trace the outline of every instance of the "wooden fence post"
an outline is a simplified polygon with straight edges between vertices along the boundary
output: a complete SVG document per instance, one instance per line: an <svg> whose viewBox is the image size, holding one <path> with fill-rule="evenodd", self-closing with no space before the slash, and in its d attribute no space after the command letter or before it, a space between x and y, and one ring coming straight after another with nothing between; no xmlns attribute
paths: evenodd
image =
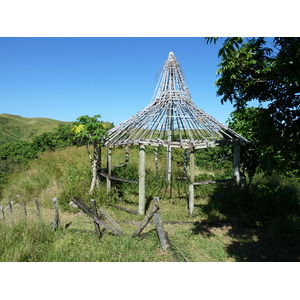
<svg viewBox="0 0 300 300"><path fill-rule="evenodd" d="M132 235L132 237L135 237L139 235L146 226L157 211L158 211L159 207L155 204L151 211L148 214L142 222L140 226L138 228Z"/></svg>
<svg viewBox="0 0 300 300"><path fill-rule="evenodd" d="M57 200L56 196L55 198L52 198L53 206L54 204L55 215L54 220L52 224L52 230L55 231L57 230L60 223L59 213L57 201Z"/></svg>
<svg viewBox="0 0 300 300"><path fill-rule="evenodd" d="M0 208L2 215L4 221L5 219L5 214L3 206L1 204Z"/></svg>
<svg viewBox="0 0 300 300"><path fill-rule="evenodd" d="M13 214L12 201L10 201L8 202L10 213Z"/></svg>
<svg viewBox="0 0 300 300"><path fill-rule="evenodd" d="M39 203L39 199L37 196L34 200L35 202L37 213L37 217L40 218L41 217Z"/></svg>
<svg viewBox="0 0 300 300"><path fill-rule="evenodd" d="M27 218L27 214L26 203L27 202L23 201L23 206L25 218L26 216Z"/></svg>
<svg viewBox="0 0 300 300"><path fill-rule="evenodd" d="M121 236L123 233L122 229L119 226L107 213L103 208L99 207L99 210L101 213L110 223L117 231Z"/></svg>
<svg viewBox="0 0 300 300"><path fill-rule="evenodd" d="M97 212L97 210L96 203L94 199L89 200L91 201L92 210L96 217L99 218L99 216ZM100 225L98 223L94 222L95 232L96 235L100 237L99 238L101 237L101 232Z"/></svg>
<svg viewBox="0 0 300 300"><path fill-rule="evenodd" d="M233 167L233 178L237 186L238 185L240 184L240 169L239 171L240 165L240 150L241 146L239 145L234 145L234 150Z"/></svg>

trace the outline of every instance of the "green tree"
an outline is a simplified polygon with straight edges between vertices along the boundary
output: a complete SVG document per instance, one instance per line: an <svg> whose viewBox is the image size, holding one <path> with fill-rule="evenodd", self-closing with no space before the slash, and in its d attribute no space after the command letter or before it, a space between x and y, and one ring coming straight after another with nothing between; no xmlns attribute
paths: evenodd
<svg viewBox="0 0 300 300"><path fill-rule="evenodd" d="M87 116L89 115L84 115L79 117L73 124L72 132L81 143L85 144L91 162L92 168L92 180L90 189L90 193L93 193L96 184L99 184L99 174L101 166L101 147L107 134L107 130L106 126L101 119L101 115L96 115L93 117ZM92 146L92 151L90 151L90 146Z"/></svg>
<svg viewBox="0 0 300 300"><path fill-rule="evenodd" d="M272 154L272 159L268 159L268 165L265 165L265 171L269 171L273 169L279 172L283 172L292 171L299 172L300 152L300 112L299 108L300 104L300 38L275 37L269 46L265 38L260 37L256 38L239 38L235 37L225 39L219 52L219 56L221 60L217 74L219 77L216 82L217 88L217 95L221 97L221 103L229 101L233 104L240 118L245 113L245 109L252 100L257 100L261 103L266 102L267 107L264 113L264 118L255 120L261 124L255 124L255 126L261 126L261 130L265 130L269 135L257 135L261 144L265 144L265 148L270 147L268 152ZM207 43L216 42L219 38L207 38Z"/></svg>

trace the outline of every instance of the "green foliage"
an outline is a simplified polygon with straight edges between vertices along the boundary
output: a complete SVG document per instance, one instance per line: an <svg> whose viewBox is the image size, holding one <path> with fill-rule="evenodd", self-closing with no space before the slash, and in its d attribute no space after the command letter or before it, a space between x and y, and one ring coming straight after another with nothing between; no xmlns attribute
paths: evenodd
<svg viewBox="0 0 300 300"><path fill-rule="evenodd" d="M300 149L300 71L300 38L288 38L282 37L273 39L273 45L268 46L266 38L226 38L218 54L221 59L217 73L220 77L215 81L218 88L217 95L222 97L221 102L231 101L234 105L239 118L247 119L254 125L253 132L255 132L258 126L267 133L264 135L256 134L260 144L264 146L264 150L268 155L263 170L269 172L273 171L299 173ZM269 103L267 109L263 112L264 118L254 115L256 122L262 122L256 125L246 116L241 116L249 112L245 111L248 103L253 100ZM216 39L211 38L206 40L210 43Z"/></svg>
<svg viewBox="0 0 300 300"><path fill-rule="evenodd" d="M106 125L101 119L101 115L96 115L92 117L88 116L89 115L85 115L77 118L77 121L73 123L72 133L82 142L80 143L87 144L94 143L98 144L102 143L104 138L107 134L107 130Z"/></svg>

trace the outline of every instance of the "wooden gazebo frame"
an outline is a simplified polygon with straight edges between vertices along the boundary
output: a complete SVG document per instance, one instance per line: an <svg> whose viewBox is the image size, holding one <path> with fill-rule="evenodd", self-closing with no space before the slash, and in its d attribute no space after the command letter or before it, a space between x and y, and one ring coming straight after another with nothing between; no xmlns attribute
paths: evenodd
<svg viewBox="0 0 300 300"><path fill-rule="evenodd" d="M248 142L247 140L194 105L192 98L185 83L180 66L173 52L170 52L160 77L151 102L148 106L129 119L108 131L109 136L105 143L108 148L107 163L106 173L102 172L101 175L105 177L107 182L107 190L110 191L111 187L111 180L117 180L139 184L139 214L145 214L145 145L157 147L162 146L167 148L167 166L166 175L167 183L171 184L172 164L172 148L180 148L189 149L190 172L189 177L189 211L192 215L194 208L194 186L205 183L215 183L218 181L206 182L195 182L194 167L194 154L197 149L228 145L233 145L234 149L233 172L233 179L238 184L240 180L240 174L239 170L240 160L240 146ZM139 181L128 179L115 177L111 175L112 164L111 163L112 147L126 147L125 163L118 166L120 166L128 163L128 146L139 145Z"/></svg>

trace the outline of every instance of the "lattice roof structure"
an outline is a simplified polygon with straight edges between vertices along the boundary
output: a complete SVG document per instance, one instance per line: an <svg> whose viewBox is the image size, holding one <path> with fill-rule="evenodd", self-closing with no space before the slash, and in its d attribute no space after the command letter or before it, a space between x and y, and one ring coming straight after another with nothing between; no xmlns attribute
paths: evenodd
<svg viewBox="0 0 300 300"><path fill-rule="evenodd" d="M170 52L162 71L151 102L148 106L129 119L120 124L109 131L109 137L105 143L108 147L131 145L147 145L171 147L194 148L194 149L218 146L226 144L245 144L247 140L200 109L193 103L192 98L184 79L181 68L173 52Z"/></svg>

